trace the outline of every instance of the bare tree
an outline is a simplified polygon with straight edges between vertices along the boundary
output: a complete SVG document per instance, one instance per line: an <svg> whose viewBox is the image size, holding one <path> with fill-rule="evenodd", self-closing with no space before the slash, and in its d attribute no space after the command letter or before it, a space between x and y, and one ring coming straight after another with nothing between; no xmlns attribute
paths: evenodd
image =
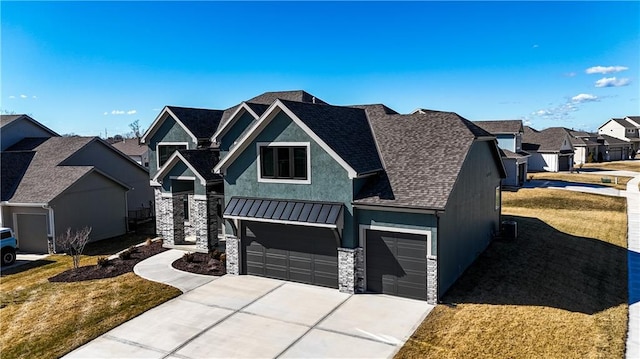
<svg viewBox="0 0 640 359"><path fill-rule="evenodd" d="M60 246L65 253L73 258L73 268L76 269L79 267L79 261L82 254L85 246L89 239L89 235L92 229L91 227L85 227L75 231L70 230L72 229L68 227L65 233L57 237L56 242L58 246Z"/></svg>
<svg viewBox="0 0 640 359"><path fill-rule="evenodd" d="M136 120L129 124L129 126L133 132L133 136L134 136L139 139L141 136L141 132L139 122L139 120Z"/></svg>

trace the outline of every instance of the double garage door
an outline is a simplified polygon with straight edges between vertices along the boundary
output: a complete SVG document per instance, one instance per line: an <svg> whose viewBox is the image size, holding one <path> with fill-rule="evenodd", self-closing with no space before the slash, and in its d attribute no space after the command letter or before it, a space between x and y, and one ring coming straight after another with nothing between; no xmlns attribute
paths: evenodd
<svg viewBox="0 0 640 359"><path fill-rule="evenodd" d="M338 287L337 241L331 229L302 226L243 221L241 228L242 242L243 273L334 288ZM370 230L366 230L365 260L367 292L380 293L422 300L427 299L427 249L428 241L426 235Z"/></svg>
<svg viewBox="0 0 640 359"><path fill-rule="evenodd" d="M421 300L427 300L427 249L428 241L426 235L390 232L373 230L365 230L366 244L365 248L366 258L366 280L368 292L382 293Z"/></svg>
<svg viewBox="0 0 640 359"><path fill-rule="evenodd" d="M243 221L241 229L242 237L242 253L244 269L244 273L328 287L337 288L338 282L337 241L331 229L314 227Z"/></svg>

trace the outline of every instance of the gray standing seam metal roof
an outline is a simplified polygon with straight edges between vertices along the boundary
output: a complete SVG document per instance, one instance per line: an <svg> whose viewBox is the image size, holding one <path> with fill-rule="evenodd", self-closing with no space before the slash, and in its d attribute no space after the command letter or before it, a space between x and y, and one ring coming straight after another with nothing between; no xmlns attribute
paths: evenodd
<svg viewBox="0 0 640 359"><path fill-rule="evenodd" d="M342 208L342 203L301 201L291 200L265 199L237 197L232 197L225 209L224 216L239 217L253 219L259 219L328 225L337 225Z"/></svg>
<svg viewBox="0 0 640 359"><path fill-rule="evenodd" d="M220 175L213 173L213 169L219 160L219 151L214 149L204 148L206 149L184 150L178 150L185 160L207 181L223 180Z"/></svg>
<svg viewBox="0 0 640 359"><path fill-rule="evenodd" d="M364 106L385 165L385 173L370 177L369 181L357 195L355 202L362 204L408 207L444 210L470 148L477 137L493 137L489 133L458 115L450 112L426 111L409 115L390 115L383 105L370 105ZM496 148L494 161L499 161L499 154Z"/></svg>
<svg viewBox="0 0 640 359"><path fill-rule="evenodd" d="M383 166L378 154L373 136L367 120L366 114L362 109L336 106L304 103L281 100L284 105L289 109L334 151L359 174L382 170Z"/></svg>
<svg viewBox="0 0 640 359"><path fill-rule="evenodd" d="M199 139L209 139L215 132L222 118L224 110L217 110L194 108L189 108L173 106L167 106L178 118L182 124L183 124Z"/></svg>
<svg viewBox="0 0 640 359"><path fill-rule="evenodd" d="M518 133L523 131L523 126L521 120L496 120L494 121L473 121L473 123L479 126L488 132L494 134L513 134Z"/></svg>
<svg viewBox="0 0 640 359"><path fill-rule="evenodd" d="M52 200L66 190L69 186L94 169L94 166L58 166L62 162L94 139L94 137L53 137L45 140L30 138L24 139L2 153L3 157L13 151L26 151L20 153L31 153L34 155L9 201L17 203L46 203Z"/></svg>

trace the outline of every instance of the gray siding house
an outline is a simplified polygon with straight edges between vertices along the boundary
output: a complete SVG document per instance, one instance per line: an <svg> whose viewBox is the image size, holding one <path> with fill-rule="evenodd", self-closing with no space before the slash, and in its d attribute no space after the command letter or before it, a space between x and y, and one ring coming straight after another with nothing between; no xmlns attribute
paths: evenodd
<svg viewBox="0 0 640 359"><path fill-rule="evenodd" d="M401 115L383 105L331 106L303 91L263 94L273 101L266 108L252 109L251 100L236 107L234 113L222 121L211 145L219 147L220 159L213 170L224 179L224 210L228 272L234 274L252 274L336 288L346 292L374 292L419 299L435 303L485 248L500 228L500 183L505 174L495 137L455 113L424 110L410 115Z"/></svg>
<svg viewBox="0 0 640 359"><path fill-rule="evenodd" d="M51 133L25 133L36 137L24 137L4 148L0 156L1 172L0 225L14 228L20 249L24 251L45 253L56 251L55 238L65 232L68 227L76 229L86 226L92 226L90 241L104 239L126 233L128 209L141 205L150 205L152 193L148 185L148 172L143 168L99 138L91 137L75 137L43 136ZM20 126L2 126L2 134L10 138L19 139ZM30 122L38 123L29 117Z"/></svg>
<svg viewBox="0 0 640 359"><path fill-rule="evenodd" d="M522 138L524 130L521 120L497 120L493 121L474 121L474 123L490 133L496 136L502 159L508 177L502 180L502 186L513 187L518 187L522 186L527 177L528 171L528 158L532 155L522 150Z"/></svg>
<svg viewBox="0 0 640 359"><path fill-rule="evenodd" d="M528 166L530 171L546 171L551 172L568 171L573 168L574 160L574 149L570 135L563 127L552 127L539 131L525 125L522 149L532 155L528 160Z"/></svg>

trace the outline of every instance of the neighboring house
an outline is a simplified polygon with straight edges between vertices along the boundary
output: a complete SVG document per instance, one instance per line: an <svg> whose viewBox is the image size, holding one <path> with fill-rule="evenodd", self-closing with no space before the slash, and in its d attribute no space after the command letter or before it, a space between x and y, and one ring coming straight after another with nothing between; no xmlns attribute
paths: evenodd
<svg viewBox="0 0 640 359"><path fill-rule="evenodd" d="M576 165L590 162L590 161L594 162L598 160L598 155L601 151L602 144L598 141L598 134L581 131L570 130L565 128L565 130L569 133L572 146L574 147L574 162Z"/></svg>
<svg viewBox="0 0 640 359"><path fill-rule="evenodd" d="M92 227L91 240L100 240L125 233L127 226L127 210L151 204L152 192L148 185L148 172L143 168L99 138L95 137L59 137L48 133L26 133L37 137L25 137L3 149L0 157L2 178L1 182L0 225L14 228L21 250L46 253L56 251L55 238L65 232L67 228L77 229L86 226ZM3 118L2 134L8 138L19 139L23 126L6 126ZM29 122L37 122L29 117Z"/></svg>
<svg viewBox="0 0 640 359"><path fill-rule="evenodd" d="M211 143L221 155L213 171L224 180L224 211L228 273L258 275L336 288L345 292L375 292L436 302L487 246L500 227L501 181L505 174L495 137L455 113L424 110L410 115L402 115L382 105L347 106L331 106L302 91L266 93L225 111ZM180 206L179 198L157 195L163 206L175 209ZM170 156L177 164L188 160L182 150ZM153 179L166 178L171 171L162 168ZM158 190L166 193L165 182Z"/></svg>
<svg viewBox="0 0 640 359"><path fill-rule="evenodd" d="M573 161L574 149L572 143L571 137L565 128L559 127L552 127L541 131L525 126L524 129L522 149L531 154L528 160L528 169L531 171L547 171L551 172L568 171L573 168Z"/></svg>
<svg viewBox="0 0 640 359"><path fill-rule="evenodd" d="M521 120L497 120L493 121L474 121L474 123L493 135L496 136L502 159L508 177L502 180L502 186L518 187L522 186L527 177L528 169L528 160L530 154L522 150L522 138L524 130Z"/></svg>
<svg viewBox="0 0 640 359"><path fill-rule="evenodd" d="M149 157L148 148L146 145L140 144L138 139L124 139L119 142L112 143L112 146L132 159L137 163L145 168L149 168Z"/></svg>
<svg viewBox="0 0 640 359"><path fill-rule="evenodd" d="M0 115L0 127L3 131L0 131L0 150L3 151L26 137L37 137L41 138L58 137L58 134L35 120L29 116L24 114L20 114L16 115Z"/></svg>
<svg viewBox="0 0 640 359"><path fill-rule="evenodd" d="M611 136L621 140L623 140L632 144L632 151L637 153L640 149L640 116L628 116L624 118L613 118L603 124L598 130L598 134ZM623 159L628 159L631 154L629 153L626 157L623 153Z"/></svg>
<svg viewBox="0 0 640 359"><path fill-rule="evenodd" d="M631 158L634 150L634 143L628 141L604 134L598 135L598 141L600 145L601 143L600 151L602 155L602 160L607 161L611 161L626 160Z"/></svg>

